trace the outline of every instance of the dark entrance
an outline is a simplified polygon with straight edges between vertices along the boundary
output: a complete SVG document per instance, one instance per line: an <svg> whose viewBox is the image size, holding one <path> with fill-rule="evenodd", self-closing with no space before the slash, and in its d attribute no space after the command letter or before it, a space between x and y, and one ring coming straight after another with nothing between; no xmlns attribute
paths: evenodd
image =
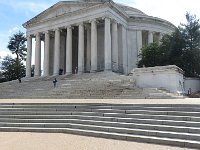
<svg viewBox="0 0 200 150"><path fill-rule="evenodd" d="M78 68L78 27L76 26L74 26L72 32L72 42L73 40L72 45L72 74L75 74Z"/></svg>

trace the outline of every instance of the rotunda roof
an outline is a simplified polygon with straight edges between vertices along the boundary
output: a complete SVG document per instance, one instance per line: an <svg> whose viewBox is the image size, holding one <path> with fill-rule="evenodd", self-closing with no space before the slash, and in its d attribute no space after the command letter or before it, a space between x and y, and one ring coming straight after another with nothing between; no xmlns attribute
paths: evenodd
<svg viewBox="0 0 200 150"><path fill-rule="evenodd" d="M145 13L138 9L128 6L124 5L125 4L116 3L118 6L119 7L124 11L130 16L134 16L132 15L137 16L147 16Z"/></svg>

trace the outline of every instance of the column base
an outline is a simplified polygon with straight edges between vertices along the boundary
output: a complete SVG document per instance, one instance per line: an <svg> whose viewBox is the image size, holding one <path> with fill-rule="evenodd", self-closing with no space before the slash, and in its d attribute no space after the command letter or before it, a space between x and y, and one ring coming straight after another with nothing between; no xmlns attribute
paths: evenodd
<svg viewBox="0 0 200 150"><path fill-rule="evenodd" d="M72 75L72 72L66 72L65 75Z"/></svg>
<svg viewBox="0 0 200 150"><path fill-rule="evenodd" d="M112 69L104 69L104 72L108 72L112 71Z"/></svg>
<svg viewBox="0 0 200 150"><path fill-rule="evenodd" d="M81 74L85 73L81 71L76 74Z"/></svg>
<svg viewBox="0 0 200 150"><path fill-rule="evenodd" d="M26 78L31 78L31 75L27 75L27 76L24 77Z"/></svg>
<svg viewBox="0 0 200 150"><path fill-rule="evenodd" d="M47 77L50 76L49 74L47 75L43 75L43 77Z"/></svg>
<svg viewBox="0 0 200 150"><path fill-rule="evenodd" d="M34 75L34 77L38 77L37 78L42 76L40 75Z"/></svg>
<svg viewBox="0 0 200 150"><path fill-rule="evenodd" d="M58 73L54 73L53 76L58 76L60 74Z"/></svg>
<svg viewBox="0 0 200 150"><path fill-rule="evenodd" d="M96 70L91 70L90 73L96 73L98 71Z"/></svg>

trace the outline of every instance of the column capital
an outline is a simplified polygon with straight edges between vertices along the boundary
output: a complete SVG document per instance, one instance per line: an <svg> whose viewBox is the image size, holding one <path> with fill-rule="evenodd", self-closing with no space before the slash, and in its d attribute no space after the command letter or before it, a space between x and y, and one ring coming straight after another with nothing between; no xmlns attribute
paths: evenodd
<svg viewBox="0 0 200 150"><path fill-rule="evenodd" d="M33 35L32 34L28 34L27 33L26 38L32 38Z"/></svg>
<svg viewBox="0 0 200 150"><path fill-rule="evenodd" d="M154 31L148 30L148 33L150 33L154 34L156 32Z"/></svg>
<svg viewBox="0 0 200 150"><path fill-rule="evenodd" d="M119 22L115 19L111 19L111 22L115 24L119 24Z"/></svg>
<svg viewBox="0 0 200 150"><path fill-rule="evenodd" d="M74 29L74 26L70 25L69 25L64 28L68 29Z"/></svg>
<svg viewBox="0 0 200 150"><path fill-rule="evenodd" d="M93 19L89 20L89 23L96 22L97 22L97 19Z"/></svg>
<svg viewBox="0 0 200 150"><path fill-rule="evenodd" d="M51 30L55 32L56 31L60 31L62 30L58 27L59 28L55 28Z"/></svg>
<svg viewBox="0 0 200 150"><path fill-rule="evenodd" d="M81 23L77 23L77 26L84 26L84 22L79 22Z"/></svg>
<svg viewBox="0 0 200 150"><path fill-rule="evenodd" d="M39 32L35 33L34 32L34 36L40 36L42 34Z"/></svg>
<svg viewBox="0 0 200 150"><path fill-rule="evenodd" d="M50 34L50 31L48 30L46 31L44 31L43 34Z"/></svg>
<svg viewBox="0 0 200 150"><path fill-rule="evenodd" d="M110 19L109 20L113 19L109 16L104 16L103 15L102 20Z"/></svg>

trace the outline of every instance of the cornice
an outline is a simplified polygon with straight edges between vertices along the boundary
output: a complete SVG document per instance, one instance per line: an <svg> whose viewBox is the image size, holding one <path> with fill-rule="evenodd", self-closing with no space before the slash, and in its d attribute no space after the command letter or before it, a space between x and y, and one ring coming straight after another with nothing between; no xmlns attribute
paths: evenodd
<svg viewBox="0 0 200 150"><path fill-rule="evenodd" d="M156 24L170 28L174 30L176 27L176 26L171 23L170 22L160 18L148 16L133 16L131 17L130 17L128 21L130 22L128 23L134 22L138 23L142 23L155 24L156 22Z"/></svg>

